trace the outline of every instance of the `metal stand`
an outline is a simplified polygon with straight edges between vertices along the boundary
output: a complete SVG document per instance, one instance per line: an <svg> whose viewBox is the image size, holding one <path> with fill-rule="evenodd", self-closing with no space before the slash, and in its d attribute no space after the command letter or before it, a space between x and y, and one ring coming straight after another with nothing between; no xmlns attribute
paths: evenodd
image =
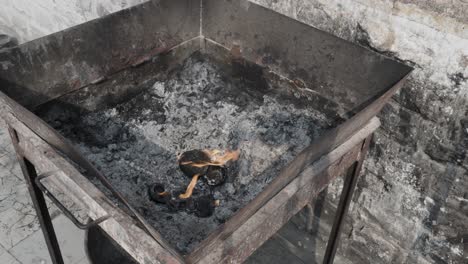
<svg viewBox="0 0 468 264"><path fill-rule="evenodd" d="M364 140L359 158L348 170L347 173L340 198L335 217L328 241L327 246L323 260L323 264L330 264L334 262L334 259L339 242L340 236L346 215L358 180L361 168L369 148L370 142L372 138L372 134Z"/></svg>
<svg viewBox="0 0 468 264"><path fill-rule="evenodd" d="M41 177L37 175L34 165L25 158L19 146L19 139L15 130L9 127L9 131L16 154L29 190L40 224L48 249L49 253L54 264L64 264L62 256L58 242L43 193L38 183ZM345 218L357 183L362 165L369 148L372 134L363 141L358 160L348 169L339 203L337 209L334 221L323 260L323 264L328 264L333 263ZM309 217L313 217L313 208L311 204L307 206ZM104 221L107 217L95 221L92 226ZM307 228L310 229L310 223L308 223ZM89 228L86 225L84 229Z"/></svg>
<svg viewBox="0 0 468 264"><path fill-rule="evenodd" d="M42 192L35 183L35 181L37 174L35 167L21 154L21 151L18 146L19 140L16 131L9 126L9 131L15 151L25 179L28 186L28 189L38 217L39 221L47 246L51 259L54 264L64 264L62 256L58 242L47 206L44 196Z"/></svg>

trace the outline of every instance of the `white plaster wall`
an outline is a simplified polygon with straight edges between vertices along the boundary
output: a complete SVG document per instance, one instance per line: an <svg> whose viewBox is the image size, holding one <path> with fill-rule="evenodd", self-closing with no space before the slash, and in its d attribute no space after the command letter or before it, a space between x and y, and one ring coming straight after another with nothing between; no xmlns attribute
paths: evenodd
<svg viewBox="0 0 468 264"><path fill-rule="evenodd" d="M0 34L3 33L16 37L21 43L41 37L64 29L99 17L140 3L146 2L148 0L0 0Z"/></svg>

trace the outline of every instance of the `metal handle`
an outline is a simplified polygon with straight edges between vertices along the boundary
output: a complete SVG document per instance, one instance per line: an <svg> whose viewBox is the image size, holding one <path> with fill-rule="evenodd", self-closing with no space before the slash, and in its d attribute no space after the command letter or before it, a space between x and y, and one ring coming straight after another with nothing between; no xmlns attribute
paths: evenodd
<svg viewBox="0 0 468 264"><path fill-rule="evenodd" d="M64 213L66 217L72 221L79 229L81 229L85 230L97 225L110 218L110 216L108 215L99 218L86 224L81 223L55 196L50 193L46 187L42 184L41 180L51 176L55 174L55 172L47 172L37 176L35 179L35 182L37 186L44 194L48 196L53 203Z"/></svg>

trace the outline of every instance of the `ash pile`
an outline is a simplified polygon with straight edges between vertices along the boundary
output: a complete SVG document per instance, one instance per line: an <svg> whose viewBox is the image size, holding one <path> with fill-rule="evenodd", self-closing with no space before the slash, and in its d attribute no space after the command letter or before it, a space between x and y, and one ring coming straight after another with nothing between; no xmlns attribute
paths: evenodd
<svg viewBox="0 0 468 264"><path fill-rule="evenodd" d="M236 70L232 65L223 63L200 53L194 53L163 80L144 83L146 90L118 105L93 112L87 112L60 104L52 104L42 113L42 117L80 149L82 153L102 171L115 187L165 238L184 254L191 252L196 245L260 193L282 168L326 129L333 125L328 117L313 106L302 103L298 105L299 96L293 92L286 92L273 86L258 70L250 66L241 71ZM203 179L196 182L191 197L194 201L209 196L208 203L214 202L215 209L207 214L199 214L186 210L175 210L163 203L156 202L149 188L157 194L170 192L172 197L186 192L191 179L181 171L178 156L187 151L204 149L237 150L241 153L238 160L222 167L225 178L221 184L213 186ZM106 193L105 188L96 180L90 179ZM253 73L258 77L244 76Z"/></svg>

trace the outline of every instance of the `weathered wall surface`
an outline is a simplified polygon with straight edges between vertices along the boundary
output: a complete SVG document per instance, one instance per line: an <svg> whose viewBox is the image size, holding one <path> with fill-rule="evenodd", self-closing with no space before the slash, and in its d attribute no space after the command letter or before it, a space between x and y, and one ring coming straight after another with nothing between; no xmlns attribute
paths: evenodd
<svg viewBox="0 0 468 264"><path fill-rule="evenodd" d="M20 43L35 39L99 17L145 1L147 0L47 0L0 0L0 34L5 34L16 37Z"/></svg>
<svg viewBox="0 0 468 264"><path fill-rule="evenodd" d="M344 241L338 253L354 263L468 263L468 126L468 0L435 1L385 0L374 1L370 0L252 0L256 2L291 17L374 50L407 62L416 68L405 87L384 110L380 117L383 124L375 139L373 146L350 211L350 225L343 235Z"/></svg>

